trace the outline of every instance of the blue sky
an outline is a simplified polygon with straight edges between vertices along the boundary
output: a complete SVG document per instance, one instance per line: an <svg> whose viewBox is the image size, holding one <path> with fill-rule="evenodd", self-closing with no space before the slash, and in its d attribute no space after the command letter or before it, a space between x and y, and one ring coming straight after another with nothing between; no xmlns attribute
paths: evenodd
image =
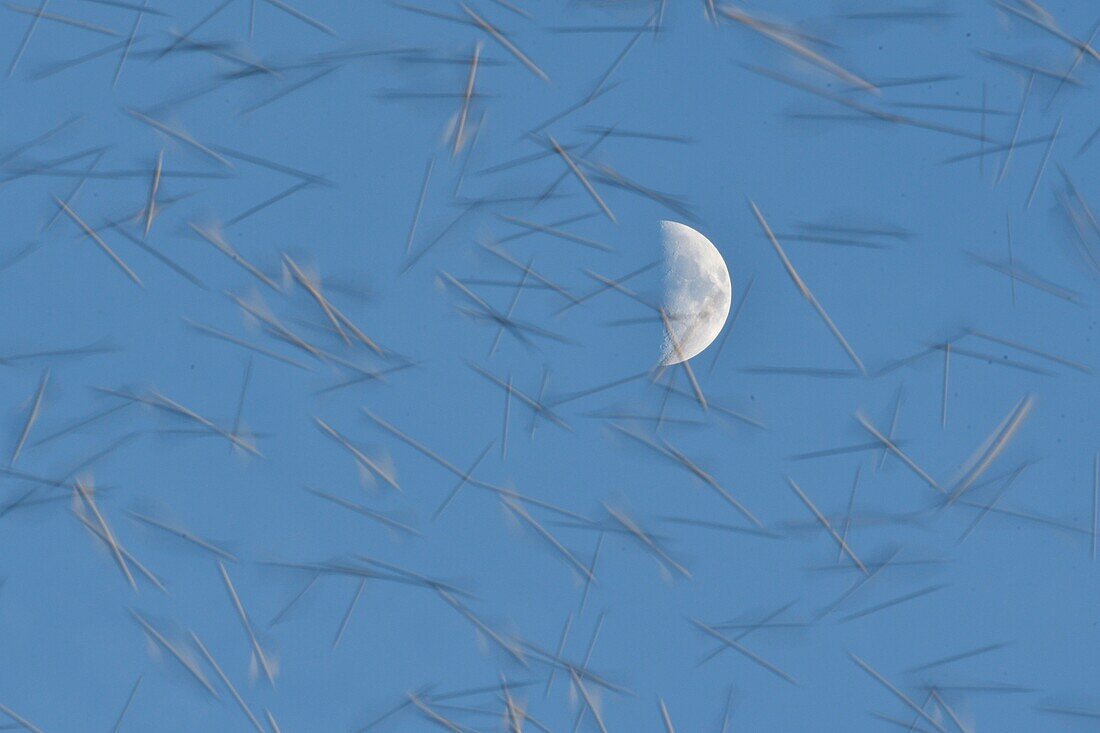
<svg viewBox="0 0 1100 733"><path fill-rule="evenodd" d="M137 15L126 3L56 0L48 5L0 90L0 169L2 345L0 403L6 422L0 527L0 703L45 732L112 729L174 731L254 729L199 646L201 642L262 727L287 731L355 731L415 695L377 731L443 730L426 710L468 730L507 730L502 680L529 717L525 730L569 731L588 702L554 656L572 663L608 731L664 731L662 703L676 731L720 731L729 699L729 730L890 730L883 716L926 729L1085 730L1090 720L1064 711L1096 711L1094 516L1096 273L1090 259L1100 241L1083 205L1097 205L1095 60L1088 53L1058 88L1096 18L1089 2L933 4L886 17L874 4L784 2L737 7L794 45L878 86L868 93L729 17L711 24L702 3L480 2L470 7L528 60L529 68L453 3L151 1L120 67ZM562 307L658 259L660 220L683 221L706 235L725 257L740 310L730 333L690 362L709 409L701 409L681 368L648 380L662 337L650 311L614 289ZM792 281L749 207L757 205L805 284L867 369L864 377ZM38 8L2 11L0 49L15 59ZM793 479L871 574L868 581L790 487ZM290 274L287 257L340 313L345 344L318 303ZM760 530L674 456L679 453L760 518ZM611 218L549 146L551 137L578 160ZM137 586L80 519L111 530ZM891 436L912 465L883 452L856 416ZM147 237L141 220L160 158L157 210ZM644 298L658 296L654 269L624 284ZM852 655L919 706L936 690L922 720ZM755 657L722 646L694 622L717 626ZM76 221L84 222L142 283L139 288ZM435 517L441 504L476 461L475 478ZM623 530L615 515L636 524L664 556ZM474 48L481 49L472 97L464 102ZM243 625L218 563L220 559L249 621ZM499 336L486 307L515 321ZM349 321L385 351L381 357L354 336ZM920 473L946 491L965 490L950 506ZM181 527L222 554L169 533ZM454 155L454 134L466 108L462 149ZM435 461L370 415L428 448ZM78 477L103 520L74 491ZM587 710L579 730L600 729Z"/></svg>

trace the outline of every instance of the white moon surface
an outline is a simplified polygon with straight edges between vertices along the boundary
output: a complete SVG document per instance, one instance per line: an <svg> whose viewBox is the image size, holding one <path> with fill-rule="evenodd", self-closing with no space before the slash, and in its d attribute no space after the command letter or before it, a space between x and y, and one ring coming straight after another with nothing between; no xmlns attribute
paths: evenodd
<svg viewBox="0 0 1100 733"><path fill-rule="evenodd" d="M720 333L730 310L732 295L732 285L725 261L717 249L705 236L688 226L670 221L663 221L659 223L664 253L663 308L667 317L667 327L661 353L661 364L670 365L689 360L707 348Z"/></svg>

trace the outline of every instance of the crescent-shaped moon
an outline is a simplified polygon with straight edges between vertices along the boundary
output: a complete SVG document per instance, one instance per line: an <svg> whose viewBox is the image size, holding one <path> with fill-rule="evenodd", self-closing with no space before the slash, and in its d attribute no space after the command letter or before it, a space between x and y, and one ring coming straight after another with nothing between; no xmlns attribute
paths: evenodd
<svg viewBox="0 0 1100 733"><path fill-rule="evenodd" d="M665 331L660 364L670 365L689 360L707 348L720 333L730 310L732 295L732 285L726 264L718 250L705 236L688 226L670 221L661 221L660 228L664 252L663 303Z"/></svg>

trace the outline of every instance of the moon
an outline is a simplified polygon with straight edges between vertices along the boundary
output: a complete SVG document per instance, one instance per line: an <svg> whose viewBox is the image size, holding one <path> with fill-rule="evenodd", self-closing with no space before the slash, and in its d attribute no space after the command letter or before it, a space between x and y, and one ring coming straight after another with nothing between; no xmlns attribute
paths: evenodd
<svg viewBox="0 0 1100 733"><path fill-rule="evenodd" d="M716 247L703 235L691 227L673 221L660 221L660 230L664 253L664 265L662 306L665 317L665 337L662 346L660 364L667 366L689 360L707 348L722 330L731 307L732 287L726 263Z"/></svg>

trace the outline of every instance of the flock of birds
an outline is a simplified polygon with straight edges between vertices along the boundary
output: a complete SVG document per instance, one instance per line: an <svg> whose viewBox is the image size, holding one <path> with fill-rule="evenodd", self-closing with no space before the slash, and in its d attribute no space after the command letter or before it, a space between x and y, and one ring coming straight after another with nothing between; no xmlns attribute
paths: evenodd
<svg viewBox="0 0 1100 733"><path fill-rule="evenodd" d="M863 5L801 23L756 3L649 0L307 3L288 0L42 0L3 6L9 105L54 122L0 149L0 201L13 237L0 261L0 279L12 294L5 342L36 341L0 356L12 423L1 473L0 730L134 730L619 732L848 729L938 731L1086 729L1100 720L1087 678L1047 689L983 668L1032 631L1017 612L1096 604L1095 582L1056 598L1001 596L1016 571L964 552L984 533L1022 549L1066 544L1075 558L1096 559L1098 504L1094 424L1034 423L1044 411L1087 415L1099 395L1086 351L1100 260L1100 221L1088 198L1100 128L1069 117L1100 62L1096 35L1035 0L995 0L980 7ZM1002 220L1003 254L961 243L964 270L1013 308L1030 298L1037 328L963 326L899 357L868 357L873 338L884 350L900 337L853 288L839 297L807 262L913 248L923 234L876 217L806 220L787 228L753 190L721 190L719 207L741 206L736 233L696 204L715 192L667 193L657 174L683 150L757 144L707 139L647 119L645 74L632 69L679 38L704 37L732 51L739 105L761 91L796 100L789 124L952 142L941 165L995 192L1022 181ZM884 76L819 31L848 23L933 36L965 11L1044 50L1041 56L978 49L983 71L1013 91L1018 108L998 108L982 81L977 100L903 101L908 90L958 89L956 74ZM680 238L705 242L686 270L715 280L662 291L658 221ZM1056 491L1081 498L1070 516L1011 505L1031 476L1066 460ZM329 139L361 143L335 158L370 159L371 191L308 165L312 152L330 163ZM779 330L799 341L800 366L745 366L743 358ZM891 399L842 414L847 438L810 421L870 384ZM1035 255L1012 232L1037 221L1053 244ZM401 42L354 45L347 30L367 25L383 38L390 23ZM920 436L911 404L934 402L936 439ZM1046 560L1019 576L1067 582ZM379 223L366 241L340 218ZM399 85L419 72L453 87ZM383 88L364 102L361 77L383 78ZM882 293L921 276L903 266ZM622 166L616 144L646 151ZM305 237L312 220L326 220L325 236ZM582 44L594 43L602 65L592 67ZM939 613L974 621L953 631ZM333 102L350 105L344 120L328 116ZM416 147L420 130L433 130L434 145ZM1033 133L1040 109L1051 129ZM1087 336L1051 347L1062 333ZM941 622L932 639L915 629Z"/></svg>

